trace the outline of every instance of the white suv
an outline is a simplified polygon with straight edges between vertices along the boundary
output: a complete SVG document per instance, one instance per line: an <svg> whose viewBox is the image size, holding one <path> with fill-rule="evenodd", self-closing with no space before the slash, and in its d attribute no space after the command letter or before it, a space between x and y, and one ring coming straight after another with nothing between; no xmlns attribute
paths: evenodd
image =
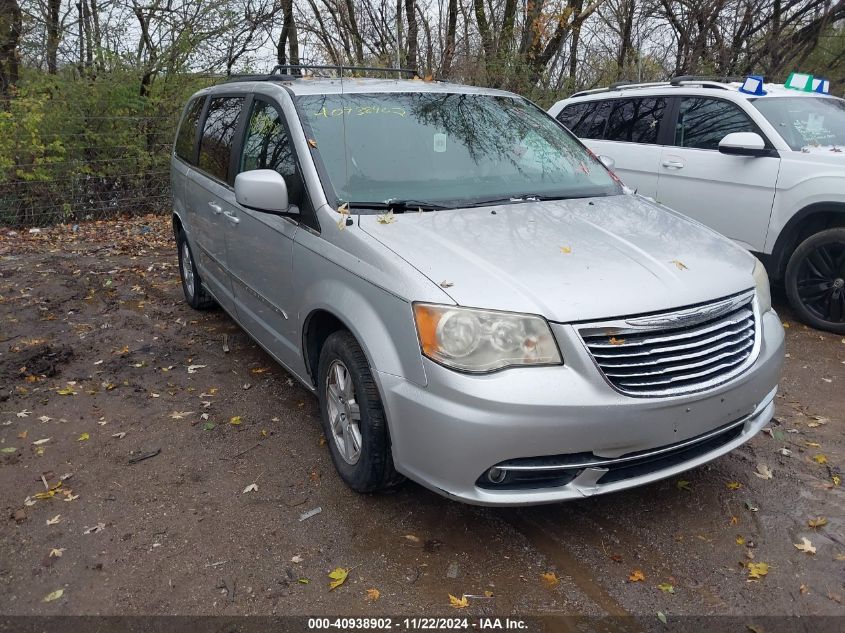
<svg viewBox="0 0 845 633"><path fill-rule="evenodd" d="M772 279L783 282L791 304L802 320L815 327L845 334L845 134L845 99L769 84L757 88L761 95L744 92L740 81L721 82L692 77L679 77L663 83L613 85L609 88L580 92L555 104L548 112L574 133L637 191L708 225L761 256Z"/></svg>

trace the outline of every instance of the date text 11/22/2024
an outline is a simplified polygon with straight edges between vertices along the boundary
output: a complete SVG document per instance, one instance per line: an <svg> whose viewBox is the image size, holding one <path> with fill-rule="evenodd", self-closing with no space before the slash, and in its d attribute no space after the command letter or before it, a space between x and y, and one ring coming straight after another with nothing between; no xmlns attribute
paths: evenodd
<svg viewBox="0 0 845 633"><path fill-rule="evenodd" d="M525 620L518 618L481 617L475 618L420 617L398 618L383 617L371 618L354 617L342 618L308 618L308 630L326 630L330 629L353 630L448 630L528 630L528 624Z"/></svg>

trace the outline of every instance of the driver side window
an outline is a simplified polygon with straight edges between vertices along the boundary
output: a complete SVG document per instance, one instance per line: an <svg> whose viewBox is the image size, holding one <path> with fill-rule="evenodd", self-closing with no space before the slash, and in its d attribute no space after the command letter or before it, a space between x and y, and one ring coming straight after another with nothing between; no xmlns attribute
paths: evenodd
<svg viewBox="0 0 845 633"><path fill-rule="evenodd" d="M290 203L302 207L303 189L302 181L298 171L292 146L281 115L273 105L256 98L253 102L245 137L238 172L260 169L273 169L285 178Z"/></svg>
<svg viewBox="0 0 845 633"><path fill-rule="evenodd" d="M746 114L736 105L720 99L685 97L681 101L675 133L675 145L679 147L714 150L718 150L719 142L728 134L738 132L758 132L757 128Z"/></svg>

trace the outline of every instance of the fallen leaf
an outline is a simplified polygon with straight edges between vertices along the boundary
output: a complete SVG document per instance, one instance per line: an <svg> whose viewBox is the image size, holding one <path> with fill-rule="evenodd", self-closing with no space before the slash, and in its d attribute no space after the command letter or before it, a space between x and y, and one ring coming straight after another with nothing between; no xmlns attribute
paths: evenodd
<svg viewBox="0 0 845 633"><path fill-rule="evenodd" d="M810 519L808 522L808 526L815 529L816 528L825 526L828 522L826 518L820 516L814 519Z"/></svg>
<svg viewBox="0 0 845 633"><path fill-rule="evenodd" d="M88 432L83 432L77 439L77 441L85 441L89 440L90 436Z"/></svg>
<svg viewBox="0 0 845 633"><path fill-rule="evenodd" d="M53 557L57 558L62 556L64 551L65 551L65 548L52 548L49 554L49 557Z"/></svg>
<svg viewBox="0 0 845 633"><path fill-rule="evenodd" d="M308 137L307 142L310 148L317 148L317 142L315 139L309 138Z"/></svg>
<svg viewBox="0 0 845 633"><path fill-rule="evenodd" d="M823 454L817 454L811 459L818 464L823 465L828 463L827 457Z"/></svg>
<svg viewBox="0 0 845 633"><path fill-rule="evenodd" d="M174 411L168 416L172 419L183 419L188 416L195 412L189 411Z"/></svg>
<svg viewBox="0 0 845 633"><path fill-rule="evenodd" d="M407 534L402 537L414 543L418 543L420 542L420 538L412 534Z"/></svg>
<svg viewBox="0 0 845 633"><path fill-rule="evenodd" d="M257 483L252 483L243 490L242 493L243 494L256 491L258 490L258 487Z"/></svg>
<svg viewBox="0 0 845 633"><path fill-rule="evenodd" d="M111 437L122 439L126 436L126 432L120 432L116 433L113 433Z"/></svg>
<svg viewBox="0 0 845 633"><path fill-rule="evenodd" d="M448 594L449 596L450 605L454 608L458 609L465 608L469 606L468 598L464 594L460 599L451 594Z"/></svg>
<svg viewBox="0 0 845 633"><path fill-rule="evenodd" d="M775 452L781 455L786 456L788 457L792 455L792 451L786 448L781 448L775 451Z"/></svg>
<svg viewBox="0 0 845 633"><path fill-rule="evenodd" d="M449 288L455 285L453 284L455 283L445 280L441 281L439 285L443 288Z"/></svg>
<svg viewBox="0 0 845 633"><path fill-rule="evenodd" d="M304 578L299 578L298 581L301 585L302 584L306 585L310 583L310 580L307 578L302 577Z"/></svg>
<svg viewBox="0 0 845 633"><path fill-rule="evenodd" d="M392 210L391 210L386 213L378 215L377 218L377 222L380 224L388 224L393 223L397 220Z"/></svg>
<svg viewBox="0 0 845 633"><path fill-rule="evenodd" d="M254 374L261 374L265 373L270 370L267 368L261 367L257 367L259 368L253 368L249 371Z"/></svg>
<svg viewBox="0 0 845 633"><path fill-rule="evenodd" d="M737 525L739 520L737 516L731 516L729 523L731 525Z"/></svg>
<svg viewBox="0 0 845 633"><path fill-rule="evenodd" d="M629 581L634 582L639 582L645 580L646 576L641 570L635 569L629 576Z"/></svg>
<svg viewBox="0 0 845 633"><path fill-rule="evenodd" d="M4 448L0 449L0 453L4 453L8 454L13 453L17 451L17 447L2 447Z"/></svg>
<svg viewBox="0 0 845 633"><path fill-rule="evenodd" d="M816 547L812 545L811 541L809 541L806 537L801 537L801 543L794 544L795 548L805 553L813 555L816 553Z"/></svg>
<svg viewBox="0 0 845 633"><path fill-rule="evenodd" d="M805 595L810 592L809 591L809 587L806 587L808 586L804 584L800 584L799 590L800 594Z"/></svg>
<svg viewBox="0 0 845 633"><path fill-rule="evenodd" d="M762 463L758 463L757 469L753 474L758 477L765 480L769 480L773 478L773 474L767 465Z"/></svg>
<svg viewBox="0 0 845 633"><path fill-rule="evenodd" d="M366 589L366 599L373 602L379 599L380 595L380 591L376 588Z"/></svg>
<svg viewBox="0 0 845 633"><path fill-rule="evenodd" d="M737 490L742 488L742 484L738 482L730 482L726 484L727 489L732 490Z"/></svg>
<svg viewBox="0 0 845 633"><path fill-rule="evenodd" d="M27 439L28 433L27 429L17 434L17 438L20 439Z"/></svg>
<svg viewBox="0 0 845 633"><path fill-rule="evenodd" d="M541 581L547 588L552 589L560 583L560 579L559 579L554 572L547 572L540 575Z"/></svg>
<svg viewBox="0 0 845 633"><path fill-rule="evenodd" d="M46 520L46 525L54 525L59 523L61 519L61 515L57 513L57 515L50 519Z"/></svg>
<svg viewBox="0 0 845 633"><path fill-rule="evenodd" d="M681 480L677 481L676 486L679 490L685 490L691 492L692 490L690 484L690 482L685 480Z"/></svg>
<svg viewBox="0 0 845 633"><path fill-rule="evenodd" d="M571 247L567 246L560 247L561 254L570 254L572 251Z"/></svg>
<svg viewBox="0 0 845 633"><path fill-rule="evenodd" d="M207 422L202 425L202 430L209 431L214 429L216 425L212 422Z"/></svg>
<svg viewBox="0 0 845 633"><path fill-rule="evenodd" d="M748 580L758 580L767 575L769 570L769 565L763 561L758 563L748 563L747 567L748 571Z"/></svg>
<svg viewBox="0 0 845 633"><path fill-rule="evenodd" d="M821 448L820 444L816 442L805 441L804 443L807 447L812 448Z"/></svg>
<svg viewBox="0 0 845 633"><path fill-rule="evenodd" d="M621 345L625 343L625 339L619 338L614 337L616 336L611 336L610 340L609 338L609 343L612 345Z"/></svg>
<svg viewBox="0 0 845 633"><path fill-rule="evenodd" d="M241 424L241 416L233 416L229 421L231 425L237 426Z"/></svg>
<svg viewBox="0 0 845 633"><path fill-rule="evenodd" d="M42 598L42 602L51 602L59 599L63 596L64 590L62 589L57 589L46 596Z"/></svg>
<svg viewBox="0 0 845 633"><path fill-rule="evenodd" d="M330 590L333 590L342 585L346 580L350 569L346 569L338 567L327 575L332 579L329 585Z"/></svg>
<svg viewBox="0 0 845 633"><path fill-rule="evenodd" d="M29 416L32 412L26 409L16 413L17 418L25 418Z"/></svg>
<svg viewBox="0 0 845 633"><path fill-rule="evenodd" d="M198 364L194 365L189 365L187 369L188 374L193 374L197 372L198 369L205 368L207 367L207 365L203 365Z"/></svg>
<svg viewBox="0 0 845 633"><path fill-rule="evenodd" d="M735 540L735 542L739 545L743 545L745 544L745 540L744 537L740 536L737 536Z"/></svg>
<svg viewBox="0 0 845 633"><path fill-rule="evenodd" d="M760 508L747 501L746 500L744 504L746 508L747 509L752 512L758 512Z"/></svg>
<svg viewBox="0 0 845 633"><path fill-rule="evenodd" d="M667 624L667 618L666 616L663 612L659 611L656 614L657 618L664 624Z"/></svg>
<svg viewBox="0 0 845 633"><path fill-rule="evenodd" d="M675 259L676 260L671 260L670 264L671 263L672 263L680 270L685 270L689 268L684 264L684 263L679 260Z"/></svg>
<svg viewBox="0 0 845 633"><path fill-rule="evenodd" d="M103 530L106 527L104 523L99 523L94 526L85 528L83 534L86 535L93 533L96 533Z"/></svg>
<svg viewBox="0 0 845 633"><path fill-rule="evenodd" d="M43 415L38 418L42 423L46 423L52 420L53 418L50 417L45 415Z"/></svg>
<svg viewBox="0 0 845 633"><path fill-rule="evenodd" d="M661 583L656 586L662 591L668 593L674 594L674 587L672 584L666 583Z"/></svg>
<svg viewBox="0 0 845 633"><path fill-rule="evenodd" d="M488 598L492 598L494 595L493 591L487 590L484 591L484 596Z"/></svg>
<svg viewBox="0 0 845 633"><path fill-rule="evenodd" d="M839 475L832 475L831 480L834 486L839 486L841 483L841 479Z"/></svg>
<svg viewBox="0 0 845 633"><path fill-rule="evenodd" d="M68 387L61 389L57 390L57 394L60 395L75 395L78 393L75 391L70 387Z"/></svg>
<svg viewBox="0 0 845 633"><path fill-rule="evenodd" d="M49 436L48 438L44 438L36 441L33 441L32 444L38 446L46 443L50 441L51 439Z"/></svg>

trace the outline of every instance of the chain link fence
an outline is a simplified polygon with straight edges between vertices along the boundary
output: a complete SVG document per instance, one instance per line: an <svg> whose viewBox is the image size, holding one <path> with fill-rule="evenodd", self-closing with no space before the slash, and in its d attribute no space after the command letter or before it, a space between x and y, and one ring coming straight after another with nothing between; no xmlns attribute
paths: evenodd
<svg viewBox="0 0 845 633"><path fill-rule="evenodd" d="M24 124L11 127L12 138L4 138L4 144L12 148L12 155L7 154L4 162L0 162L0 225L13 227L50 225L55 223L105 219L119 216L164 212L169 208L169 157L176 125L176 116L106 116L85 118L83 131L46 131L39 129L37 135Z"/></svg>

